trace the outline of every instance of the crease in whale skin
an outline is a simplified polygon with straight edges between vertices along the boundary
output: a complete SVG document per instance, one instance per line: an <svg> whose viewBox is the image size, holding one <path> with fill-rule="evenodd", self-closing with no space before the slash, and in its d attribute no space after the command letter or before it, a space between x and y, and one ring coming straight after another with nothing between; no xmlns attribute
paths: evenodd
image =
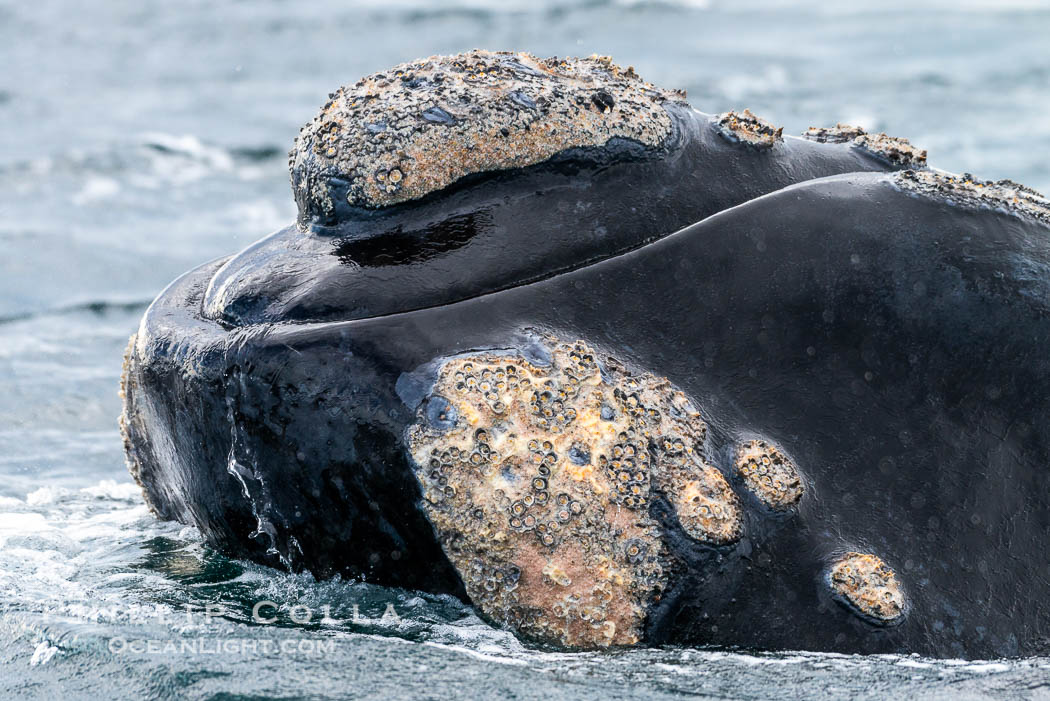
<svg viewBox="0 0 1050 701"><path fill-rule="evenodd" d="M298 222L247 248L218 271L205 296L205 315L235 325L282 320L317 321L364 318L448 303L529 282L641 246L721 210L797 182L846 172L894 170L903 165L855 144L780 136L757 147L722 124L726 115L708 115L691 108L680 94L655 89L632 73L598 57L569 60L591 71L567 89L556 69L525 84L531 91L577 92L579 100L525 105L507 96L521 95L520 69L503 70L503 64L534 57L473 52L466 57L439 57L404 65L342 89L300 136L293 153L293 187L306 210ZM433 152L458 149L483 153L484 170L464 170L441 189L403 198L413 176L425 182L431 169L447 180L443 159L412 158L413 170L403 163L396 170L405 173L391 204L378 205L371 175L385 157L368 149L412 148L422 138ZM494 83L461 88L481 106L465 107L456 127L427 121L425 108L465 97L439 92L457 75L456 59L483 61L506 74ZM367 119L400 120L393 146L375 145L372 141L395 131L392 127L371 135L348 116L340 126L335 105L354 101L384 105L370 108ZM347 185L346 156L327 157L315 145L323 137L329 150L349 149L334 134L365 151L351 187ZM582 133L558 140L566 148L533 154L535 134L570 130L582 122ZM397 73L413 76L409 88L377 87ZM493 140L492 130L506 122L518 131ZM527 161L514 150L518 137L525 137ZM621 106L644 103L643 119ZM609 107L611 85L624 93ZM419 86L423 74L444 80Z"/></svg>
<svg viewBox="0 0 1050 701"><path fill-rule="evenodd" d="M408 436L427 422L442 368L466 356L501 354L544 368L551 338L586 345L600 362L682 393L705 423L703 461L722 476L740 513L738 535L707 541L687 514L698 486L653 492L643 518L663 560L659 589L632 588L630 613L615 619L611 644L694 644L978 658L1046 653L1050 625L1048 563L1040 554L1050 525L1050 505L1043 478L1050 447L1040 430L1050 416L1050 364L1042 348L1050 333L1050 247L1045 221L1008 201L985 197L973 180L878 172L837 175L792 185L736 205L657 241L541 280L430 307L370 317L238 325L203 315L201 301L221 260L180 277L147 311L128 359L125 386L125 435L148 500L160 514L197 525L211 544L242 557L323 576L335 574L469 598L486 618L544 643L602 647L606 620L593 636L580 607L565 639L547 632L562 624L519 624L471 593L470 563L462 560L427 510ZM738 447L757 440L787 456L803 488L773 509L733 469ZM542 618L558 583L573 578L557 554L527 546L534 582L515 595ZM592 496L590 517L615 529L625 511ZM587 451L570 448L556 465L571 479ZM481 566L496 571L506 550L483 550ZM527 395L518 432L536 431ZM589 376L615 394L621 375Z"/></svg>
<svg viewBox="0 0 1050 701"><path fill-rule="evenodd" d="M288 227L247 248L216 273L205 299L205 315L236 325L287 319L314 321L365 318L449 303L548 277L647 244L717 212L794 183L828 175L865 170L888 170L891 165L844 144L816 144L789 136L772 152L758 152L748 145L725 140L709 115L674 106L683 143L670 153L597 165L588 162L593 156L581 152L560 154L556 159L513 172L487 174L476 182L459 183L441 197L398 205L391 211L356 222L349 221L318 234ZM303 266L310 266L310 277L299 276ZM468 268L473 272L468 279L461 271Z"/></svg>

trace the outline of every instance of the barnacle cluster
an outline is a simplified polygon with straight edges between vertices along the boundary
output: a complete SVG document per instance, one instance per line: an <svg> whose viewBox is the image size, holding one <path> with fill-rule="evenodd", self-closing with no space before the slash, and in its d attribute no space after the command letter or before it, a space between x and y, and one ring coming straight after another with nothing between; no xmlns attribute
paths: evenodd
<svg viewBox="0 0 1050 701"><path fill-rule="evenodd" d="M860 127L840 123L833 127L811 127L801 135L806 139L821 143L850 143L854 146L895 166L921 168L925 166L928 152L911 144L908 139L888 136L884 133L870 134Z"/></svg>
<svg viewBox="0 0 1050 701"><path fill-rule="evenodd" d="M875 555L849 552L832 565L829 575L830 586L837 596L862 615L877 622L890 623L899 619L904 610L904 597L894 571Z"/></svg>
<svg viewBox="0 0 1050 701"><path fill-rule="evenodd" d="M550 361L531 359L515 351L474 353L445 360L415 425L408 430L408 442L423 495L423 506L449 558L460 573L470 598L492 620L509 625L530 638L575 647L635 644L642 637L648 605L659 598L668 581L668 561L659 526L648 510L653 500L667 494L688 534L710 544L725 544L740 537L739 504L719 471L703 463L707 426L684 394L652 374L633 374L612 357L600 360L588 345L549 339Z"/></svg>
<svg viewBox="0 0 1050 701"><path fill-rule="evenodd" d="M1002 209L1017 215L1027 216L1050 225L1050 201L1036 190L1010 180L982 181L967 173L957 175L935 170L906 170L896 174L895 181L898 187L959 205L980 208Z"/></svg>
<svg viewBox="0 0 1050 701"><path fill-rule="evenodd" d="M770 123L752 113L748 108L740 112L731 111L719 115L715 118L715 122L723 136L734 142L746 143L759 148L770 148L782 139L783 127L775 127Z"/></svg>
<svg viewBox="0 0 1050 701"><path fill-rule="evenodd" d="M798 503L804 493L804 488L795 465L779 448L763 440L756 439L743 442L738 446L735 454L734 469L747 488L765 505L775 510L785 510Z"/></svg>
<svg viewBox="0 0 1050 701"><path fill-rule="evenodd" d="M293 185L299 201L318 213L333 210L329 186L333 180L346 184L345 198L352 206L379 207L412 200L443 188L468 174L533 165L567 149L602 146L615 137L633 140L649 147L658 147L671 132L671 119L663 105L668 101L685 101L682 93L660 89L642 81L632 68L620 68L607 57L538 59L527 53L477 51L417 60L365 78L332 94L318 115L302 129L289 156Z"/></svg>

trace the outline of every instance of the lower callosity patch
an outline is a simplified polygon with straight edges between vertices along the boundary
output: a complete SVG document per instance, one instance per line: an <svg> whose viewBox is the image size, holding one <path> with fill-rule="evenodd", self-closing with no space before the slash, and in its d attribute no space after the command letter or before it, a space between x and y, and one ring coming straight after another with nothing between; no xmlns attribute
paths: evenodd
<svg viewBox="0 0 1050 701"><path fill-rule="evenodd" d="M750 440L738 445L735 455L734 464L735 469L747 488L765 505L776 510L785 510L798 503L802 497L804 488L794 463L777 447L763 440Z"/></svg>
<svg viewBox="0 0 1050 701"><path fill-rule="evenodd" d="M875 555L850 552L834 563L829 574L830 585L834 594L863 616L880 623L891 623L897 621L904 612L904 597L894 571Z"/></svg>
<svg viewBox="0 0 1050 701"><path fill-rule="evenodd" d="M659 525L649 512L653 500L667 494L686 532L698 540L717 545L734 541L741 536L740 505L720 472L703 462L707 427L690 401L665 379L648 374L632 374L613 358L600 359L584 342L567 343L549 339L550 359L540 360L512 351L481 352L445 360L431 391L420 407L418 421L407 434L423 495L423 507L474 603L491 619L537 640L576 648L634 644L641 639L649 605L658 600L668 581L669 567Z"/></svg>

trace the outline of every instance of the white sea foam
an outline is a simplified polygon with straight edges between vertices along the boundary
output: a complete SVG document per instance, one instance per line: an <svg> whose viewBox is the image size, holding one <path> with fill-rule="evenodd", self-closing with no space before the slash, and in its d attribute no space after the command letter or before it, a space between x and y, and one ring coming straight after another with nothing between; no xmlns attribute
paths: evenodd
<svg viewBox="0 0 1050 701"><path fill-rule="evenodd" d="M113 198L120 193L121 189L120 183L110 177L96 176L90 176L84 184L83 188L72 197L72 202L79 206L90 204Z"/></svg>

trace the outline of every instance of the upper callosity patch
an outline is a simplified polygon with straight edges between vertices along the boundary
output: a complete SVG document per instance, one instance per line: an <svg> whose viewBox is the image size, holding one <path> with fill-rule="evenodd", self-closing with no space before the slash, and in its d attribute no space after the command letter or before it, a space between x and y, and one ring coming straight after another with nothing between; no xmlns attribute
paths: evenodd
<svg viewBox="0 0 1050 701"><path fill-rule="evenodd" d="M734 462L734 468L748 489L766 506L775 510L785 510L798 503L803 496L804 488L795 465L779 448L763 440L749 440L737 446Z"/></svg>
<svg viewBox="0 0 1050 701"><path fill-rule="evenodd" d="M740 112L730 111L717 116L715 122L723 136L734 142L745 143L758 148L771 148L778 142L783 141L782 133L784 127L775 127L767 121L753 114L748 108Z"/></svg>
<svg viewBox="0 0 1050 701"><path fill-rule="evenodd" d="M632 68L620 68L607 57L539 59L527 53L477 51L418 60L367 77L332 94L320 113L302 129L290 154L292 181L299 202L313 212L332 212L330 179L346 182L345 196L350 205L376 208L413 200L442 189L469 174L534 165L570 148L602 146L615 136L653 147L660 146L671 132L671 119L663 105L670 100L683 100L683 94L659 89L641 80Z"/></svg>
<svg viewBox="0 0 1050 701"><path fill-rule="evenodd" d="M904 613L904 597L895 572L876 555L851 552L844 555L833 564L829 573L830 585L834 594L867 619L884 624L896 622Z"/></svg>
<svg viewBox="0 0 1050 701"><path fill-rule="evenodd" d="M1002 209L1017 215L1030 217L1050 226L1050 200L1035 190L1010 180L982 181L968 173L957 175L934 170L913 171L905 170L895 175L895 182L900 188L942 200L947 200L959 205L981 208Z"/></svg>
<svg viewBox="0 0 1050 701"><path fill-rule="evenodd" d="M666 380L649 374L631 374L611 357L600 367L596 355L584 342L566 343L551 340L550 364L540 364L516 353L477 353L445 360L408 436L408 443L423 493L423 506L448 557L461 575L471 600L491 619L540 641L581 648L636 644L642 639L648 606L659 599L671 573L660 526L648 508L660 495L668 495L688 535L711 544L726 544L740 537L741 523L737 500L720 472L704 464L706 425L689 400Z"/></svg>
<svg viewBox="0 0 1050 701"><path fill-rule="evenodd" d="M840 123L833 127L811 127L802 135L805 139L821 143L850 143L854 146L895 166L921 168L926 164L927 151L911 144L908 139L888 136L884 133L870 134L860 127Z"/></svg>

